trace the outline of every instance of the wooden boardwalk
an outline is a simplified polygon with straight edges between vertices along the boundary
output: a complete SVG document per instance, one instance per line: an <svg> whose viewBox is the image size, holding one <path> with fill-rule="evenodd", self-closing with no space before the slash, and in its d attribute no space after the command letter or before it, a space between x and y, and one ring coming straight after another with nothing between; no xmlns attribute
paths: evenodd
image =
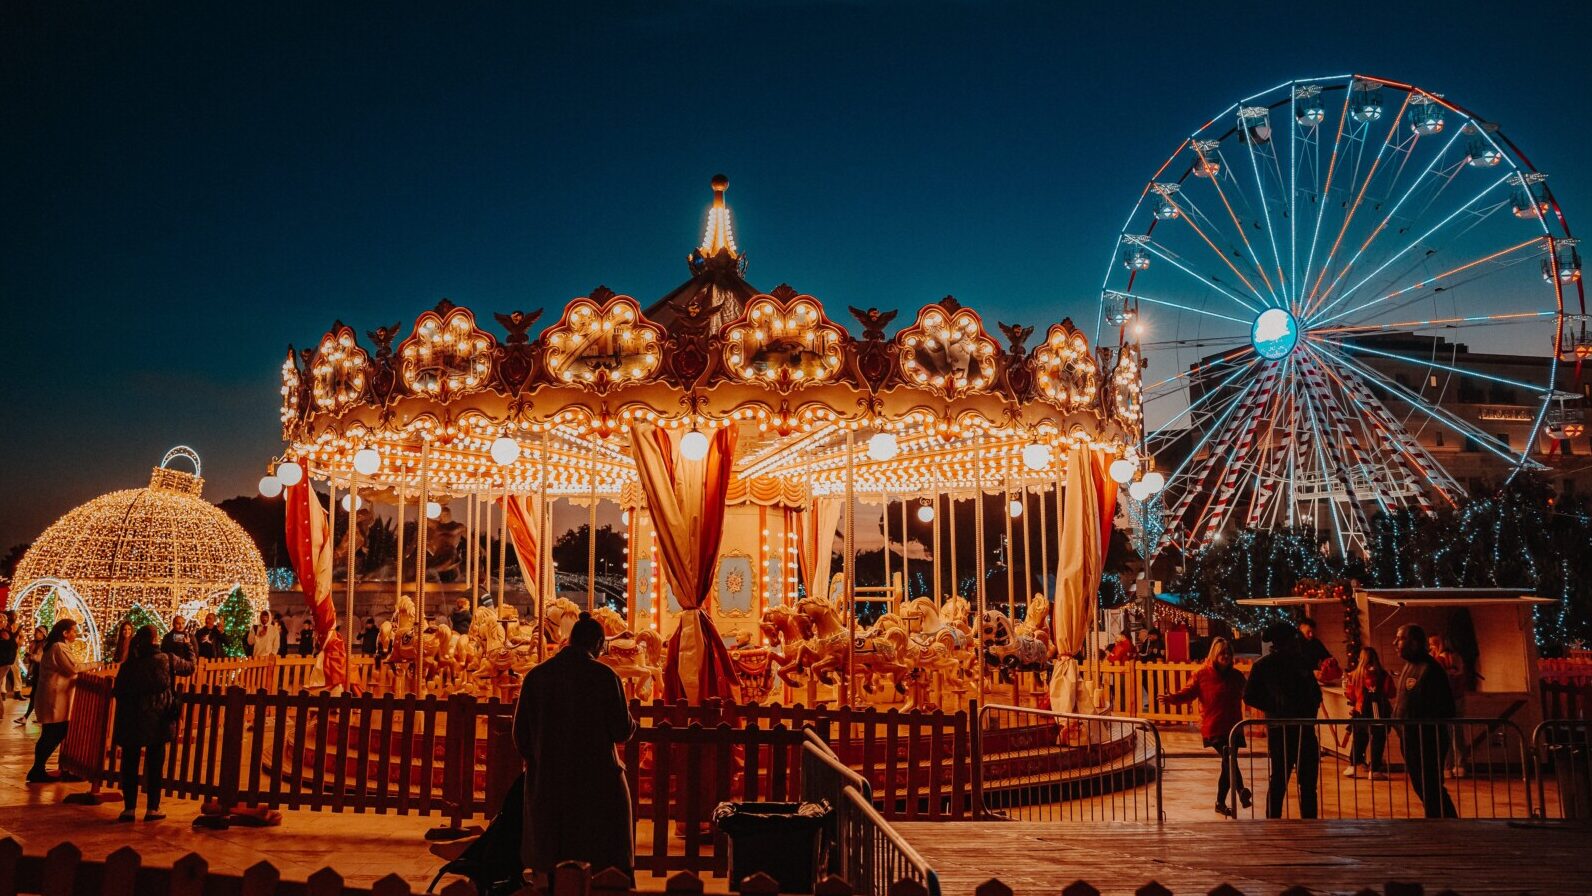
<svg viewBox="0 0 1592 896"><path fill-rule="evenodd" d="M1108 896L1126 896L1153 879L1178 894L1203 894L1224 881L1251 896L1273 896L1289 886L1303 885L1316 894L1351 894L1367 886L1379 889L1390 880L1421 882L1431 894L1448 887L1462 896L1592 895L1592 862L1586 861L1592 827L1553 822L1336 820L1332 821L1217 821L1174 824L999 822L896 822L892 823L938 873L944 896L968 896L984 881L996 876L1019 896L1052 896L1072 881L1085 880Z"/></svg>

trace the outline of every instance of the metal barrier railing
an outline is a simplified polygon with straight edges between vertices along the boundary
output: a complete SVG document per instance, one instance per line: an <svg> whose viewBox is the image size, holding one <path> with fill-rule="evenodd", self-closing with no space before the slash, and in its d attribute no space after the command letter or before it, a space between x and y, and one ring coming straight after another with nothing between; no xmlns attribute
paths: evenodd
<svg viewBox="0 0 1592 896"><path fill-rule="evenodd" d="M868 896L886 896L897 882L906 879L915 881L923 886L928 896L941 896L938 876L923 858L876 810L869 799L852 785L843 787L841 802L836 806L841 847L839 867L841 876L851 885L853 893Z"/></svg>
<svg viewBox="0 0 1592 896"><path fill-rule="evenodd" d="M979 809L982 814L1027 821L1160 821L1164 819L1162 792L1164 757L1159 733L1151 722L1140 718L1078 714L994 704L982 707L979 717L981 799Z"/></svg>
<svg viewBox="0 0 1592 896"><path fill-rule="evenodd" d="M1551 720L1540 723L1532 732L1532 753L1536 763L1537 797L1537 810L1540 817L1583 820L1592 819L1592 722L1584 720Z"/></svg>
<svg viewBox="0 0 1592 896"><path fill-rule="evenodd" d="M1276 818L1396 818L1451 817L1478 819L1521 819L1534 817L1529 744L1517 725L1502 719L1460 719L1417 723L1398 720L1316 719L1245 721L1233 729L1230 751L1254 796L1254 806L1241 808L1237 791L1228 797L1236 816Z"/></svg>

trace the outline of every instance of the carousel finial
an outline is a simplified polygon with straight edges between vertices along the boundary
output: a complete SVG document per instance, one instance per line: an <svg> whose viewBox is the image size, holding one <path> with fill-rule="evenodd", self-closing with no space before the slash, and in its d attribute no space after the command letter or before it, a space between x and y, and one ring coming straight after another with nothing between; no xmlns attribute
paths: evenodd
<svg viewBox="0 0 1592 896"><path fill-rule="evenodd" d="M730 212L725 203L724 195L729 183L727 176L718 173L710 182L714 193L713 204L710 209L704 239L698 253L704 258L711 257L723 251L728 251L733 258L737 253L737 248L734 240Z"/></svg>

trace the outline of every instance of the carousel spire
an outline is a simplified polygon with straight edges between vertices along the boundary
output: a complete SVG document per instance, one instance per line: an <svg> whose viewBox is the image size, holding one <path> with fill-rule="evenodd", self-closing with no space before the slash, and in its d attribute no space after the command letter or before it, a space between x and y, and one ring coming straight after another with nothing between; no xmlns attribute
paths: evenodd
<svg viewBox="0 0 1592 896"><path fill-rule="evenodd" d="M709 211L704 237L698 252L703 258L709 258L726 251L733 258L739 254L734 239L730 210L725 203L725 194L730 180L723 174L717 174L712 178L711 185L714 193L712 206Z"/></svg>

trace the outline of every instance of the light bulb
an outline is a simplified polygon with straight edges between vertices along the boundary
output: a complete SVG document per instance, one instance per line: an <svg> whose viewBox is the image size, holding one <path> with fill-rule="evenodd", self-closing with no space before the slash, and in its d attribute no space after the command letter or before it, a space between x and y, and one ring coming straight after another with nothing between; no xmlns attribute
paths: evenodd
<svg viewBox="0 0 1592 896"><path fill-rule="evenodd" d="M341 501L342 509L346 512L360 509L363 505L363 498L356 495L352 496L345 494Z"/></svg>
<svg viewBox="0 0 1592 896"><path fill-rule="evenodd" d="M259 494L267 498L274 498L281 494L283 490L283 484L277 476L268 474L260 479L258 485Z"/></svg>
<svg viewBox="0 0 1592 896"><path fill-rule="evenodd" d="M492 460L499 465L506 466L514 463L520 457L521 451L519 443L507 435L499 437L492 442L489 449Z"/></svg>
<svg viewBox="0 0 1592 896"><path fill-rule="evenodd" d="M1136 469L1135 464L1125 459L1118 459L1110 464L1108 471L1111 478L1119 484L1125 484L1131 480Z"/></svg>
<svg viewBox="0 0 1592 896"><path fill-rule="evenodd" d="M630 511L627 509L622 511L621 517L622 519L622 523L628 525L630 521Z"/></svg>
<svg viewBox="0 0 1592 896"><path fill-rule="evenodd" d="M870 458L877 461L887 461L896 457L899 452L899 445L897 436L893 433L887 432L879 432L871 436L867 445L867 453Z"/></svg>
<svg viewBox="0 0 1592 896"><path fill-rule="evenodd" d="M1128 489L1130 497L1134 500L1141 502L1145 500L1152 492L1143 480L1132 482Z"/></svg>
<svg viewBox="0 0 1592 896"><path fill-rule="evenodd" d="M1032 443L1022 448L1022 461L1028 469L1038 471L1046 468L1051 464L1052 454L1050 445L1042 443Z"/></svg>
<svg viewBox="0 0 1592 896"><path fill-rule="evenodd" d="M375 448L365 447L356 452L353 457L353 468L359 474L368 476L375 474L381 467L381 458L379 453Z"/></svg>
<svg viewBox="0 0 1592 896"><path fill-rule="evenodd" d="M289 460L278 465L275 475L282 485L290 487L297 485L303 480L304 474L303 468L297 461Z"/></svg>
<svg viewBox="0 0 1592 896"><path fill-rule="evenodd" d="M1157 493L1164 488L1166 483L1164 475L1156 470L1145 474L1141 480L1151 494Z"/></svg>
<svg viewBox="0 0 1592 896"><path fill-rule="evenodd" d="M1020 517L1023 511L1023 502L1019 500L1014 499L1009 502L1009 514L1012 518L1016 518Z"/></svg>
<svg viewBox="0 0 1592 896"><path fill-rule="evenodd" d="M683 458L690 461L699 461L704 459L707 455L709 447L708 437L696 430L692 430L683 436L680 443L680 450Z"/></svg>
<svg viewBox="0 0 1592 896"><path fill-rule="evenodd" d="M932 522L935 517L935 511L933 506L925 504L919 507L917 513L918 519L923 522Z"/></svg>
<svg viewBox="0 0 1592 896"><path fill-rule="evenodd" d="M442 506L437 502L429 500L426 504L426 515L428 519L434 520L440 517Z"/></svg>

